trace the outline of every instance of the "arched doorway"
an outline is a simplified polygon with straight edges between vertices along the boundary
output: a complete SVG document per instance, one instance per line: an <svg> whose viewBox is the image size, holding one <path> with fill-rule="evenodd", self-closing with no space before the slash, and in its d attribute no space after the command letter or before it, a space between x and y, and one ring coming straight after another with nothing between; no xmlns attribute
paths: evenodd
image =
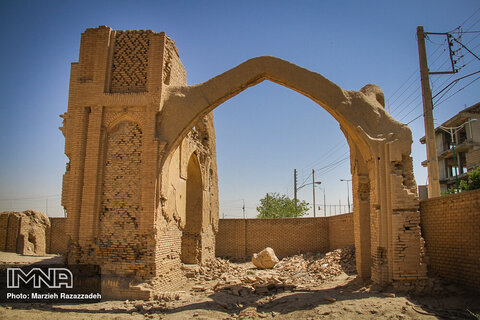
<svg viewBox="0 0 480 320"><path fill-rule="evenodd" d="M194 125L200 119L227 100L244 90L265 80L270 80L300 93L311 99L328 112L338 121L350 147L350 161L353 184L355 244L358 251L357 260L357 268L360 275L365 278L372 278L376 283L385 284L395 281L409 281L426 278L426 268L421 256L418 203L412 169L411 149L412 137L408 127L396 121L385 111L383 94L377 86L367 85L358 92L344 90L320 75L274 57L260 57L249 60L226 72L199 85L173 87L168 90L157 125L158 135L164 142L162 151L165 156L160 160L161 170L167 169L162 166L169 164L171 155ZM161 184L162 193L168 194L169 182L162 179ZM167 176L161 175L161 179Z"/></svg>
<svg viewBox="0 0 480 320"><path fill-rule="evenodd" d="M182 233L181 246L181 259L183 263L195 264L201 261L201 240L203 201L203 193L201 171L199 163L196 155L194 152L188 161L187 170L186 193L186 222Z"/></svg>

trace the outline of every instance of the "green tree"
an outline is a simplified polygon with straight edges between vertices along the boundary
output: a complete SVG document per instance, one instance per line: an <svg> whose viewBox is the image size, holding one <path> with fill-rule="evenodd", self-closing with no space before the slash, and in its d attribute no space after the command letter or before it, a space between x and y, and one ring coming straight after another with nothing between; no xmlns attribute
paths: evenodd
<svg viewBox="0 0 480 320"><path fill-rule="evenodd" d="M460 189L463 191L473 190L476 189L480 189L480 166L474 170L468 173L467 175L467 179L460 182Z"/></svg>
<svg viewBox="0 0 480 320"><path fill-rule="evenodd" d="M305 201L297 201L296 208L294 199L290 199L288 196L275 193L269 194L267 193L265 197L260 200L260 205L256 208L259 213L256 218L280 218L299 217L304 216L307 212L309 208L309 204Z"/></svg>

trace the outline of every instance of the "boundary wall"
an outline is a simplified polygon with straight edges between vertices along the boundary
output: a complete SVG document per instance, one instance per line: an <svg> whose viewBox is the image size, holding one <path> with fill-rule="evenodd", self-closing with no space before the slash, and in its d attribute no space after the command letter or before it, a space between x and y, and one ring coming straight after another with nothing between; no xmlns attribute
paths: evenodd
<svg viewBox="0 0 480 320"><path fill-rule="evenodd" d="M67 251L68 239L65 233L65 225L66 219L62 217L49 217L50 223L50 227L47 227L45 231L45 250L47 254L65 254ZM13 215L8 215L4 214L0 216L0 251L9 252L17 252L21 226L21 217Z"/></svg>
<svg viewBox="0 0 480 320"><path fill-rule="evenodd" d="M330 217L302 218L260 219L219 219L219 230L216 237L216 256L237 260L250 259L253 254L260 251L266 247L271 247L280 259L292 255L309 252L325 252L346 246L354 244L353 225L353 214L351 213Z"/></svg>
<svg viewBox="0 0 480 320"><path fill-rule="evenodd" d="M429 259L428 270L446 280L475 290L480 292L480 190L474 190L452 195L447 195L426 200L420 201L422 234L425 240L427 253Z"/></svg>

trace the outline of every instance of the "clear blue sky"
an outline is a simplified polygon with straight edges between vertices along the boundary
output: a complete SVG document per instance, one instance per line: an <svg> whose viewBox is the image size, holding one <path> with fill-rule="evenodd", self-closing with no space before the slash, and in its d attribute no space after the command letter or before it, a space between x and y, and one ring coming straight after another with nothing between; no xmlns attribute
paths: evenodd
<svg viewBox="0 0 480 320"><path fill-rule="evenodd" d="M188 84L200 83L255 56L268 55L276 56L321 74L345 89L358 90L366 84L374 83L382 87L394 118L406 123L422 113L418 67L416 27L422 24L430 32L447 32L463 24L464 30L480 31L480 2L471 0L449 1L259 1L3 1L0 6L1 63L0 92L0 210L33 208L45 211L48 197L48 215L63 215L60 205L61 181L65 168L64 139L58 128L61 124L59 116L67 110L67 103L70 63L78 61L80 34L87 28L105 25L119 30L138 29L151 29L157 32L163 31L175 41L188 76ZM335 120L320 107L296 92L269 82L265 82L243 92L215 110L221 207L221 213L228 217L242 217L242 198L246 203L247 216L255 217L258 200L268 192L293 194L293 169L298 168L300 181L307 180L312 168L317 169L317 178L322 181L328 204L347 203L347 185L338 179L350 177L348 155L346 142ZM433 113L440 124L462 109L479 101L479 80L437 106ZM410 122L414 140L412 147L417 184L425 184L427 171L420 164L425 158L425 148L417 140L423 136L423 119ZM432 78L434 94L455 78L480 69L480 64L463 50L466 67L455 76L437 76ZM433 69L441 67L446 60L445 45L441 37L432 37L427 48ZM479 53L480 37L477 32L463 35L463 40L474 52ZM443 99L447 98L477 77L473 76L457 84ZM301 199L312 202L311 185L298 192ZM323 190L317 188L317 204L323 204Z"/></svg>

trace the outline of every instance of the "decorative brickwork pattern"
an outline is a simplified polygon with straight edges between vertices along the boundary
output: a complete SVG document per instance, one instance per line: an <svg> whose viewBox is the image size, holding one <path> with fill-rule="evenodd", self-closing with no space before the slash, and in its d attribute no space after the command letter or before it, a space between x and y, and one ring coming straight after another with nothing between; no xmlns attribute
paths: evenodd
<svg viewBox="0 0 480 320"><path fill-rule="evenodd" d="M132 122L124 121L117 125L115 129L109 133L107 141L107 149L105 166L104 170L102 207L100 216L100 220L107 224L112 219L120 216L135 221L136 215L141 211L140 204L140 190L139 186L140 180L142 132L139 126Z"/></svg>
<svg viewBox="0 0 480 320"><path fill-rule="evenodd" d="M194 247L199 253L197 260L202 263L213 255L218 216L218 192L215 139L212 110L241 91L264 80L270 80L305 95L335 116L351 148L352 185L358 190L363 183L367 188L359 190L363 199L357 200L358 194L354 192L355 241L360 253L357 257L357 269L364 276L383 286L397 280L421 279L426 273L421 260L422 245L417 226L418 200L415 195L415 182L411 173L411 133L408 127L393 120L385 110L384 97L381 89L374 85L367 85L359 91L343 90L319 74L274 57L260 57L251 59L232 69L199 85L187 86L186 73L174 44L165 34L148 31L115 31L105 26L83 32L79 62L72 64L68 111L64 116L65 152L70 161L65 174L62 201L67 211L66 232L69 238L67 263L95 263L101 265L108 294L118 298L139 297L138 286L129 288L128 279L146 282L154 288L159 276L175 281L181 254L181 232L189 232L186 205L188 176L185 165L193 152L197 152L201 175L202 202L196 209L201 218L201 231ZM305 234L306 225L285 234L283 221L272 225L269 237L276 232L279 238L306 244L314 238L316 244L302 250L314 251L329 250L329 232ZM266 236L248 222L245 228L246 239ZM161 242L166 228L176 235L174 242ZM249 254L258 249L246 241L243 249ZM328 230L328 222L321 220L324 226L315 230ZM119 119L130 122L116 124ZM280 256L288 253L280 251Z"/></svg>
<svg viewBox="0 0 480 320"><path fill-rule="evenodd" d="M104 265L103 269L110 269L120 273L136 273L142 266L135 263L139 258L148 254L148 240L138 230L138 218L142 211L141 204L141 167L142 131L138 124L130 121L123 121L118 124L107 134L106 151L102 189L102 199L99 217L100 226L99 243L99 254Z"/></svg>
<svg viewBox="0 0 480 320"><path fill-rule="evenodd" d="M426 253L429 259L429 271L433 272L444 279L480 291L480 190L475 190L458 194L439 197L420 202L421 214L421 226L426 245Z"/></svg>
<svg viewBox="0 0 480 320"><path fill-rule="evenodd" d="M148 59L149 39L149 35L153 32L147 31L117 31L115 35L115 42L112 66L111 86L110 91L113 93L136 92L146 92Z"/></svg>

